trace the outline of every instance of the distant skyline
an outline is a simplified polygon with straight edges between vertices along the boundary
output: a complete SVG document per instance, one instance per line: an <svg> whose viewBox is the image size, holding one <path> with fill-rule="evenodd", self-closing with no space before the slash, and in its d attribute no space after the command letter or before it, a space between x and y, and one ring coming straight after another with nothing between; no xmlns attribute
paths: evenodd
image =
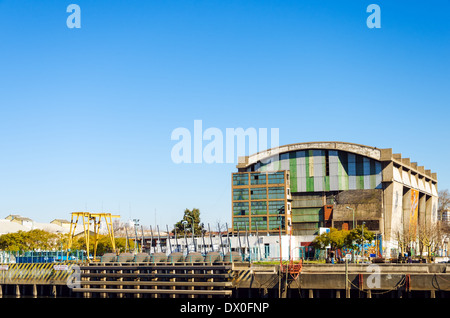
<svg viewBox="0 0 450 318"><path fill-rule="evenodd" d="M109 212L121 215L123 221L139 218L142 225L172 225L181 219L184 209L199 208L203 222L215 228L217 223L231 222L231 174L237 163L174 164L170 154L177 141L171 140L171 133L180 126L194 132L194 120L202 120L203 129L216 128L225 134L227 128L278 128L280 145L313 141L344 141L393 150L437 173L439 189L450 189L448 131L450 72L450 3L446 1L413 2L407 1L270 1L266 0L194 1L24 1L0 0L0 164L0 219L12 214L19 214L39 222L48 222L56 218L69 219L74 211ZM374 2L381 8L381 28L368 29L366 8ZM66 8L73 3L81 7L81 28L68 28Z"/></svg>

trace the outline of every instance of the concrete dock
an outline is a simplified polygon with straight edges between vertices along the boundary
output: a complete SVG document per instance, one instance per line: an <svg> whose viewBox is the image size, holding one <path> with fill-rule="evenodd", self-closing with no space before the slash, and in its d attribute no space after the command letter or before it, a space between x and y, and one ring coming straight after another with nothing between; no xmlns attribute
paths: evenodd
<svg viewBox="0 0 450 318"><path fill-rule="evenodd" d="M111 298L229 298L233 299L248 298L416 298L450 298L450 264L303 264L300 272L296 273L280 269L280 265L261 265L243 262L221 263L159 263L126 263L99 263L59 265L51 264L5 264L0 272L0 297L28 297Z"/></svg>

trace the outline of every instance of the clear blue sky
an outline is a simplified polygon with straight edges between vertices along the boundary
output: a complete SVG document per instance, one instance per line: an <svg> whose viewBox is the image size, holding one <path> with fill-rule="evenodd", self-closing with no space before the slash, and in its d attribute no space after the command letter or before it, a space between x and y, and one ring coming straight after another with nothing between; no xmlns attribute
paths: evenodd
<svg viewBox="0 0 450 318"><path fill-rule="evenodd" d="M450 54L450 3L446 1L272 1L259 0L151 1L40 1L0 0L0 219L14 212L44 223L56 218L69 218L72 211L113 212L125 218L139 218L144 225L171 225L180 219L185 208L199 207L204 223L230 222L230 178L236 164L173 164L170 154L175 142L170 139L171 132L179 126L192 130L194 119L202 119L204 128L280 128L280 144L335 140L352 142L383 148L392 148L438 174L440 189L450 188L449 158ZM81 29L68 29L66 7L73 2L81 7ZM381 29L368 29L366 7L373 2L381 7Z"/></svg>

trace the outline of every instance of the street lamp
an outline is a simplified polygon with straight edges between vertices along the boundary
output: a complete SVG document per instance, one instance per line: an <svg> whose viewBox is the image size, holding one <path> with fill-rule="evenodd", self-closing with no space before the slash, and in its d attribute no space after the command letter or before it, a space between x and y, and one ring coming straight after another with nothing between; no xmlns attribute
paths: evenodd
<svg viewBox="0 0 450 318"><path fill-rule="evenodd" d="M361 246L362 251L361 249L362 258L364 258L365 254L364 245L365 241L364 234L364 230L365 222L363 222L362 225L362 248Z"/></svg>
<svg viewBox="0 0 450 318"><path fill-rule="evenodd" d="M137 228L139 225L139 221L141 220L137 219L133 219L134 226L135 232L135 251L137 254L138 250L137 233Z"/></svg>
<svg viewBox="0 0 450 318"><path fill-rule="evenodd" d="M354 209L349 207L350 206L346 206L347 209L352 210L353 217L353 221L352 225L353 224L352 228L354 229L355 227L355 214ZM352 259L353 263L355 259L355 252L353 248L352 250Z"/></svg>
<svg viewBox="0 0 450 318"><path fill-rule="evenodd" d="M187 217L191 219L192 220L192 224L191 229L193 237L192 238L193 243L194 247L194 251L196 252L197 251L194 237L195 236L195 232L194 225L195 225L194 218L190 216L185 214L185 217Z"/></svg>
<svg viewBox="0 0 450 318"><path fill-rule="evenodd" d="M187 217L191 219L192 221L192 227L191 230L192 228L192 233L194 233L194 218L192 216L186 215L184 216Z"/></svg>
<svg viewBox="0 0 450 318"><path fill-rule="evenodd" d="M353 226L352 226L354 230L355 226L355 213L354 209L349 207L350 206L346 206L347 209L352 210L353 216L353 224L352 222Z"/></svg>
<svg viewBox="0 0 450 318"><path fill-rule="evenodd" d="M188 250L188 246L186 234L186 224L187 224L189 223L185 220L182 221L184 232L185 245Z"/></svg>

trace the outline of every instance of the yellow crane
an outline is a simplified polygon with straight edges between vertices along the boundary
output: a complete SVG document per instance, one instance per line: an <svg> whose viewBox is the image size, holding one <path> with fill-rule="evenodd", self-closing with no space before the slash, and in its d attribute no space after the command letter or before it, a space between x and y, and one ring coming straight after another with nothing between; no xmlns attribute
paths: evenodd
<svg viewBox="0 0 450 318"><path fill-rule="evenodd" d="M84 235L86 247L87 257L88 261L90 261L89 245L90 237L90 229L92 228L94 233L93 238L94 240L93 255L94 262L96 258L96 254L100 224L103 217L107 227L108 235L110 239L112 247L114 253L116 253L113 226L112 219L121 217L118 215L113 215L110 213L101 213L79 212L71 212L71 221L69 234L68 251L67 258L69 255L69 250L73 244L73 240L75 232L80 217L82 220Z"/></svg>

